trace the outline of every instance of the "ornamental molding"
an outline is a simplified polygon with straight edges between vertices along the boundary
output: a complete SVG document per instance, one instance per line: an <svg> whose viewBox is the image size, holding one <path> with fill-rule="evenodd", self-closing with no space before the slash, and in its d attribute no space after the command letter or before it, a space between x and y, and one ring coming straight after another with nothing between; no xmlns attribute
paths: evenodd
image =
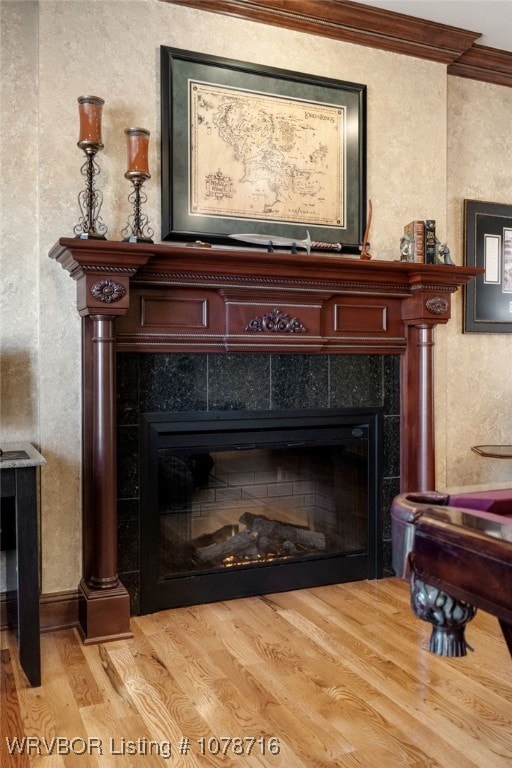
<svg viewBox="0 0 512 768"><path fill-rule="evenodd" d="M292 317L278 308L276 308L260 317L257 316L250 320L245 329L247 332L262 332L285 333L304 333L308 331L300 320L296 317Z"/></svg>
<svg viewBox="0 0 512 768"><path fill-rule="evenodd" d="M323 292L327 290L342 294L365 293L371 295L388 295L399 298L409 298L414 287L397 283L361 282L329 280L322 281L311 279L273 277L269 278L238 275L234 277L201 273L186 273L152 272L145 275L137 275L131 282L132 287L143 287L149 285L161 286L166 285L190 285L190 280L196 285L218 289L244 287L248 284L252 288L263 289L279 287L309 292L313 290Z"/></svg>
<svg viewBox="0 0 512 768"><path fill-rule="evenodd" d="M414 294L419 292L430 291L436 290L436 291L452 293L456 291L459 286L458 285L448 284L421 283L422 284L411 285L411 292Z"/></svg>
<svg viewBox="0 0 512 768"><path fill-rule="evenodd" d="M121 284L116 281L108 279L104 279L96 282L91 286L90 291L91 295L98 301L109 304L117 302L126 295L126 288Z"/></svg>
<svg viewBox="0 0 512 768"><path fill-rule="evenodd" d="M426 309L433 314L439 315L443 314L447 311L449 307L449 303L447 299L443 297L439 296L435 296L428 299L425 303Z"/></svg>
<svg viewBox="0 0 512 768"><path fill-rule="evenodd" d="M449 64L455 61L481 37L481 33L469 31L465 29L416 18L403 14L341 0L314 2L309 0L213 0L207 4L208 11L227 15L334 39ZM204 10L205 0L162 0L169 3Z"/></svg>
<svg viewBox="0 0 512 768"><path fill-rule="evenodd" d="M208 4L208 11L260 22L369 47L426 59L447 64L447 74L512 87L512 52L477 44L482 33L417 18L405 14L341 0L326 0L314 3L308 0L219 0L211 0ZM169 3L205 10L205 0L160 0Z"/></svg>
<svg viewBox="0 0 512 768"><path fill-rule="evenodd" d="M89 274L89 273L94 274L100 272L117 273L126 274L130 276L134 274L137 270L137 268L131 267L114 266L106 265L78 265L78 268L81 272Z"/></svg>

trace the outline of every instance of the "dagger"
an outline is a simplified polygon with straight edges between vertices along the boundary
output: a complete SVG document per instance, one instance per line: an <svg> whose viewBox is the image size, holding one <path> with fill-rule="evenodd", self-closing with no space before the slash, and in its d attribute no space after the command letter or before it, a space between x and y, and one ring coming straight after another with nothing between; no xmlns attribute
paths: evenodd
<svg viewBox="0 0 512 768"><path fill-rule="evenodd" d="M309 255L312 250L326 250L330 251L341 252L343 247L342 243L333 243L321 241L312 241L310 235L309 230L305 239L300 240L280 236L253 234L233 234L228 237L244 242L273 247L293 247L305 249Z"/></svg>
<svg viewBox="0 0 512 768"><path fill-rule="evenodd" d="M369 251L370 244L369 241L369 236L371 224L372 216L372 203L370 198L368 201L368 214L367 223L362 243L360 247L361 254L360 258L367 260L371 259L371 255Z"/></svg>

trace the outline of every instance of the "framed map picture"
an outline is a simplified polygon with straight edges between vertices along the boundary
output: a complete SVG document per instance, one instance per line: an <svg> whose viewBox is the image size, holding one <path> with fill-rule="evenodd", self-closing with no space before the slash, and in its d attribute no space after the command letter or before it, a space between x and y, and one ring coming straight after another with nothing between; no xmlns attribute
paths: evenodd
<svg viewBox="0 0 512 768"><path fill-rule="evenodd" d="M470 200L464 200L465 241L464 246L466 266L483 268L483 273L472 280L464 289L464 332L503 333L512 333L512 205Z"/></svg>
<svg viewBox="0 0 512 768"><path fill-rule="evenodd" d="M244 233L302 239L309 233L313 240L342 243L345 252L358 252L363 237L366 215L366 86L259 66L161 46L162 113L162 240L201 240L234 243L227 237Z"/></svg>

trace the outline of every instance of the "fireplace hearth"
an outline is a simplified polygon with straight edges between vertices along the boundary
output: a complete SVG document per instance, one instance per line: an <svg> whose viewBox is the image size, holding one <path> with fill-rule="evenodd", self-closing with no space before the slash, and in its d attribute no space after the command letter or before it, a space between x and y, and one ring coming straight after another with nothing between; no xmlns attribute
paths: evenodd
<svg viewBox="0 0 512 768"><path fill-rule="evenodd" d="M191 604L344 581L382 576L381 494L382 486L382 439L383 417L381 410L324 409L320 410L207 413L162 413L142 415L140 431L141 503L141 613Z"/></svg>

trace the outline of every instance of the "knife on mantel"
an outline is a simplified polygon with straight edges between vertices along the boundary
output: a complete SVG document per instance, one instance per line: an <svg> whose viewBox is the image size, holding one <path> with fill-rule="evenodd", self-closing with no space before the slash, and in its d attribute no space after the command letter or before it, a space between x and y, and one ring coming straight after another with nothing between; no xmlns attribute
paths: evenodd
<svg viewBox="0 0 512 768"><path fill-rule="evenodd" d="M275 246L279 247L304 248L309 255L312 250L324 250L328 251L341 252L343 247L342 243L333 243L321 241L312 241L308 230L307 235L305 239L300 240L280 236L256 234L233 234L228 237L243 242L271 247Z"/></svg>

